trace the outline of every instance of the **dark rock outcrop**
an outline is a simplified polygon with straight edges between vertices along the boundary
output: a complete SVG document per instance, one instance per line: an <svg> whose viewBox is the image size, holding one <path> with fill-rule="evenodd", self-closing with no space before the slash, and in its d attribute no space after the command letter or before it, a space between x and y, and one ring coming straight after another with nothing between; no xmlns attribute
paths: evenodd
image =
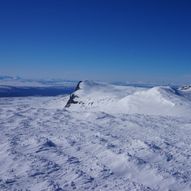
<svg viewBox="0 0 191 191"><path fill-rule="evenodd" d="M182 87L179 89L185 91L187 90L191 90L191 85L186 85Z"/></svg>
<svg viewBox="0 0 191 191"><path fill-rule="evenodd" d="M79 98L77 97L79 96L75 95L76 94L74 93L80 89L80 83L83 81L79 81L75 89L75 92L71 94L69 99L66 105L64 106L67 108L68 108L72 105L70 104L76 104L79 102L74 100L76 99L74 98Z"/></svg>
<svg viewBox="0 0 191 191"><path fill-rule="evenodd" d="M80 85L82 81L79 81L75 89L75 91L79 90L80 89Z"/></svg>

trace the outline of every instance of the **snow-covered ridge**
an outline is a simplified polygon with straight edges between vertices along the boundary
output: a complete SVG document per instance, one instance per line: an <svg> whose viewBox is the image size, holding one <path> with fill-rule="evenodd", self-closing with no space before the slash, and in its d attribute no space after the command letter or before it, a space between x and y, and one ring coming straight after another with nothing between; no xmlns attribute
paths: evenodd
<svg viewBox="0 0 191 191"><path fill-rule="evenodd" d="M137 113L142 114L165 115L187 115L191 110L191 102L183 94L180 90L172 88L168 86L161 86L150 88L123 86L114 85L106 83L89 81L84 81L79 83L76 91L71 95L66 107L68 107L72 110L86 109L98 111L102 111L110 113Z"/></svg>

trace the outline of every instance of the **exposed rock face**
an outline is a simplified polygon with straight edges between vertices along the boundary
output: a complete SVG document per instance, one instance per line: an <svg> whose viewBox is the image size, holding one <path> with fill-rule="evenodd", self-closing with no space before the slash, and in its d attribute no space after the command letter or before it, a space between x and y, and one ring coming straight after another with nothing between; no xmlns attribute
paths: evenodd
<svg viewBox="0 0 191 191"><path fill-rule="evenodd" d="M79 81L75 89L75 92L71 94L69 99L66 105L65 106L66 108L70 107L71 104L76 104L79 102L74 100L76 99L74 98L78 98L77 94L76 96L75 93L76 91L80 89L80 85L82 81Z"/></svg>
<svg viewBox="0 0 191 191"><path fill-rule="evenodd" d="M66 105L64 106L67 108L71 106L71 104L77 104L79 102L75 101L75 98L79 97L74 94L71 94L69 99Z"/></svg>
<svg viewBox="0 0 191 191"><path fill-rule="evenodd" d="M79 90L80 89L80 85L82 81L79 81L75 89L75 91Z"/></svg>
<svg viewBox="0 0 191 191"><path fill-rule="evenodd" d="M191 90L191 85L187 85L182 87L179 89L185 91L187 90Z"/></svg>

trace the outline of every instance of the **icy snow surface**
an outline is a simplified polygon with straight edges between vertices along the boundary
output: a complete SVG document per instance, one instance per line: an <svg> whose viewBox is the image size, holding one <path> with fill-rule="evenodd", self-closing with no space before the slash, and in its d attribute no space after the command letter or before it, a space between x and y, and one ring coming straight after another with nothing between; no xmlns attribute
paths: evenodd
<svg viewBox="0 0 191 191"><path fill-rule="evenodd" d="M180 90L175 90L169 87L140 88L123 86L116 86L103 83L87 82L80 83L80 89L74 92L76 103L67 108L65 106L70 96L44 97L0 98L0 190L3 191L26 191L68 191L73 190L82 191L86 190L107 191L190 191L191 187L191 102L187 93Z"/></svg>

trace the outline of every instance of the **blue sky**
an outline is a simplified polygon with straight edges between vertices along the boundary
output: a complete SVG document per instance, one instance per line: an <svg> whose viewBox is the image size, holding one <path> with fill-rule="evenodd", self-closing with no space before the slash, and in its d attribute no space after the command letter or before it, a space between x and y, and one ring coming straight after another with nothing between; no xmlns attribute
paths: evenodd
<svg viewBox="0 0 191 191"><path fill-rule="evenodd" d="M186 0L102 0L18 0L3 0L0 6L0 74L7 75L15 75L32 78L54 78L77 79L89 79L107 81L160 82L187 83L191 82L191 1Z"/></svg>

